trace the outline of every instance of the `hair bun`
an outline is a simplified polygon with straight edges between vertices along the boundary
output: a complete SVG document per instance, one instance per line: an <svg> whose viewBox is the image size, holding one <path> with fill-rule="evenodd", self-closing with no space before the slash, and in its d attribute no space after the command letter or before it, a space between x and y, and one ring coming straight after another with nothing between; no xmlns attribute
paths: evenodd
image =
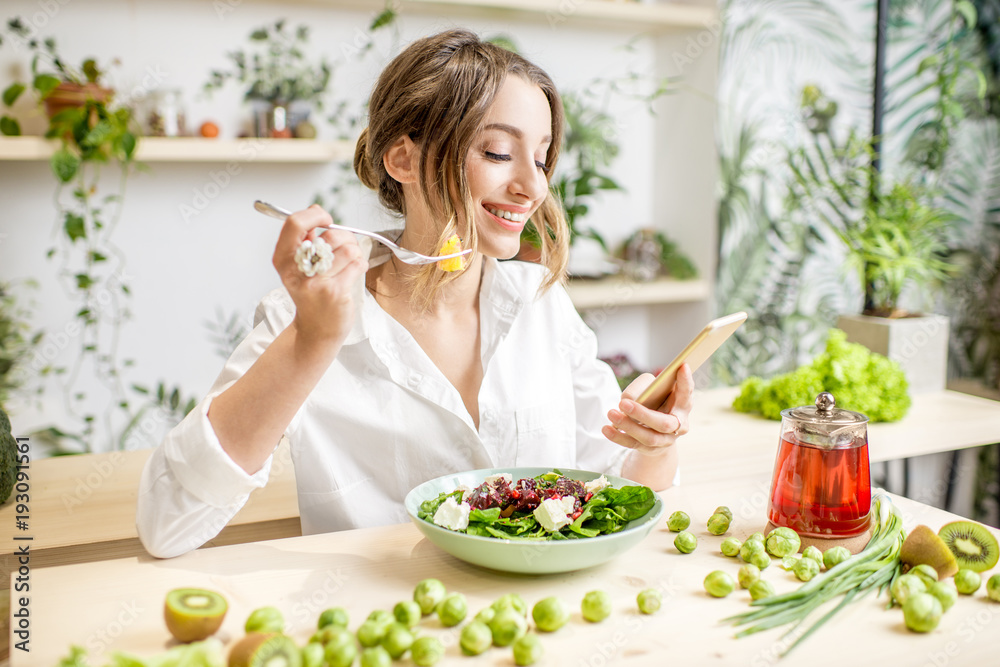
<svg viewBox="0 0 1000 667"><path fill-rule="evenodd" d="M375 171L371 160L368 154L368 146L369 130L366 126L361 132L357 141L353 163L354 169L360 180L366 187L377 191L379 187L379 178Z"/></svg>

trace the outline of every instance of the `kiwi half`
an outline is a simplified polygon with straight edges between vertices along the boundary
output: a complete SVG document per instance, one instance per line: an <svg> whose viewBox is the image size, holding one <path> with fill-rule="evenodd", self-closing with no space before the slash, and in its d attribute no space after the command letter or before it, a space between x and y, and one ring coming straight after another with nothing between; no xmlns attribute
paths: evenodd
<svg viewBox="0 0 1000 667"><path fill-rule="evenodd" d="M203 640L216 632L221 625L228 609L227 602L223 596L213 591L196 588L181 588L172 590L167 594L164 607L164 617L170 633L180 642L190 642Z"/></svg>
<svg viewBox="0 0 1000 667"><path fill-rule="evenodd" d="M1000 545L994 535L982 525L971 521L962 520L948 523L941 528L938 534L954 555L959 566L978 572L987 571L994 567L1000 559Z"/></svg>
<svg viewBox="0 0 1000 667"><path fill-rule="evenodd" d="M908 534L902 545L900 553L900 561L911 568L923 564L929 565L936 570L938 579L943 580L952 576L959 571L959 567L955 556L942 539L926 525L919 525Z"/></svg>
<svg viewBox="0 0 1000 667"><path fill-rule="evenodd" d="M251 633L246 635L232 647L228 660L228 667L302 667L302 656L299 648L291 638L281 633Z"/></svg>

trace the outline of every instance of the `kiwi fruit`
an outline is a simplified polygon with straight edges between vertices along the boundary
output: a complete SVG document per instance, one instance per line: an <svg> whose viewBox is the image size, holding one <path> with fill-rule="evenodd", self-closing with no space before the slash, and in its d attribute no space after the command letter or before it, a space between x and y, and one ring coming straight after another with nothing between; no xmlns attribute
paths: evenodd
<svg viewBox="0 0 1000 667"><path fill-rule="evenodd" d="M926 525L919 525L909 533L902 545L900 553L900 561L910 568L923 564L931 566L936 570L938 579L943 579L954 576L958 571L959 567L955 556L943 540Z"/></svg>
<svg viewBox="0 0 1000 667"><path fill-rule="evenodd" d="M301 652L295 641L286 635L279 633L249 633L233 646L229 653L228 667L302 667L302 657Z"/></svg>
<svg viewBox="0 0 1000 667"><path fill-rule="evenodd" d="M1000 559L1000 545L994 535L982 525L971 521L961 520L945 524L940 530L938 534L954 555L959 566L978 572L987 571L994 567Z"/></svg>
<svg viewBox="0 0 1000 667"><path fill-rule="evenodd" d="M169 591L166 597L164 607L164 616L167 627L171 634L180 642L186 643L205 639L215 633L222 624L228 608L225 598L217 592L198 588L180 588Z"/></svg>

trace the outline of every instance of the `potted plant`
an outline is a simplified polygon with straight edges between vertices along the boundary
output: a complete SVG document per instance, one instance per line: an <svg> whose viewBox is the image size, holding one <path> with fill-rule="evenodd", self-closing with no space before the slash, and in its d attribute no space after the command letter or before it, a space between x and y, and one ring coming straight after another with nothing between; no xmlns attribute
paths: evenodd
<svg viewBox="0 0 1000 667"><path fill-rule="evenodd" d="M121 371L132 362L122 359L117 346L122 325L129 317L130 288L124 277L125 255L112 239L122 212L126 180L136 167L134 160L137 141L132 113L128 107L115 105L113 90L101 85L103 72L93 59L87 59L76 69L58 54L54 39L33 39L18 18L7 22L11 38L21 40L33 53L31 87L49 116L45 136L59 142L49 162L56 179L55 195L57 240L46 256L57 263L57 274L69 294L77 301L72 310L79 348L68 368L47 367L42 373L57 376L71 411L83 424L83 439L89 441L97 422L110 425L115 414L120 419L129 419L129 404ZM109 395L90 401L81 387L90 369ZM3 103L9 108L29 87L17 81L3 92ZM117 190L108 192L100 177L112 166L121 172ZM10 115L3 116L3 134L20 135L20 124Z"/></svg>
<svg viewBox="0 0 1000 667"><path fill-rule="evenodd" d="M910 312L900 308L900 298L906 288L930 295L959 271L947 245L947 232L956 219L935 203L933 188L917 182L915 177L894 181L872 167L872 141L851 132L840 142L834 136L829 122L837 109L812 85L803 90L803 112L814 141L793 152L788 162L792 172L791 207L830 230L846 250L847 266L856 273L865 296L861 313L840 315L836 326L846 332L849 339L901 363L913 393L944 389L947 367L948 319L940 315ZM822 117L823 123L807 122Z"/></svg>
<svg viewBox="0 0 1000 667"><path fill-rule="evenodd" d="M332 71L331 65L323 58L314 63L306 59L309 28L302 24L292 31L287 28L285 20L281 19L270 25L255 29L250 35L251 49L226 53L231 65L227 69L210 70L209 80L203 87L208 94L222 87L231 80L245 86L244 99L255 105L255 136L283 137L302 136L315 136L314 127L305 120L307 113L291 107L312 104L322 109L322 101L328 87ZM297 112L301 114L298 120L292 117Z"/></svg>

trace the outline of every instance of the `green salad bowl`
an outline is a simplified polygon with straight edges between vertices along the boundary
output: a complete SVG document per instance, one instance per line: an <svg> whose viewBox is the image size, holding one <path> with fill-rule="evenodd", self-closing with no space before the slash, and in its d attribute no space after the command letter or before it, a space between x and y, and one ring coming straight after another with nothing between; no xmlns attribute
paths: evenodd
<svg viewBox="0 0 1000 667"><path fill-rule="evenodd" d="M404 503L411 520L430 542L460 560L482 567L500 571L528 574L548 574L574 571L605 563L641 542L659 521L664 511L663 501L656 493L655 504L646 515L631 522L620 532L587 538L564 540L509 540L476 536L450 530L419 518L418 513L421 503L437 497L440 493L453 491L463 484L473 489L482 484L486 477L507 472L516 480L552 472L553 468L531 467L513 467L483 469L446 475L426 482L414 488L407 494ZM587 482L598 478L602 473L559 468L556 471L569 478ZM617 476L605 475L612 487L635 486L635 482Z"/></svg>

